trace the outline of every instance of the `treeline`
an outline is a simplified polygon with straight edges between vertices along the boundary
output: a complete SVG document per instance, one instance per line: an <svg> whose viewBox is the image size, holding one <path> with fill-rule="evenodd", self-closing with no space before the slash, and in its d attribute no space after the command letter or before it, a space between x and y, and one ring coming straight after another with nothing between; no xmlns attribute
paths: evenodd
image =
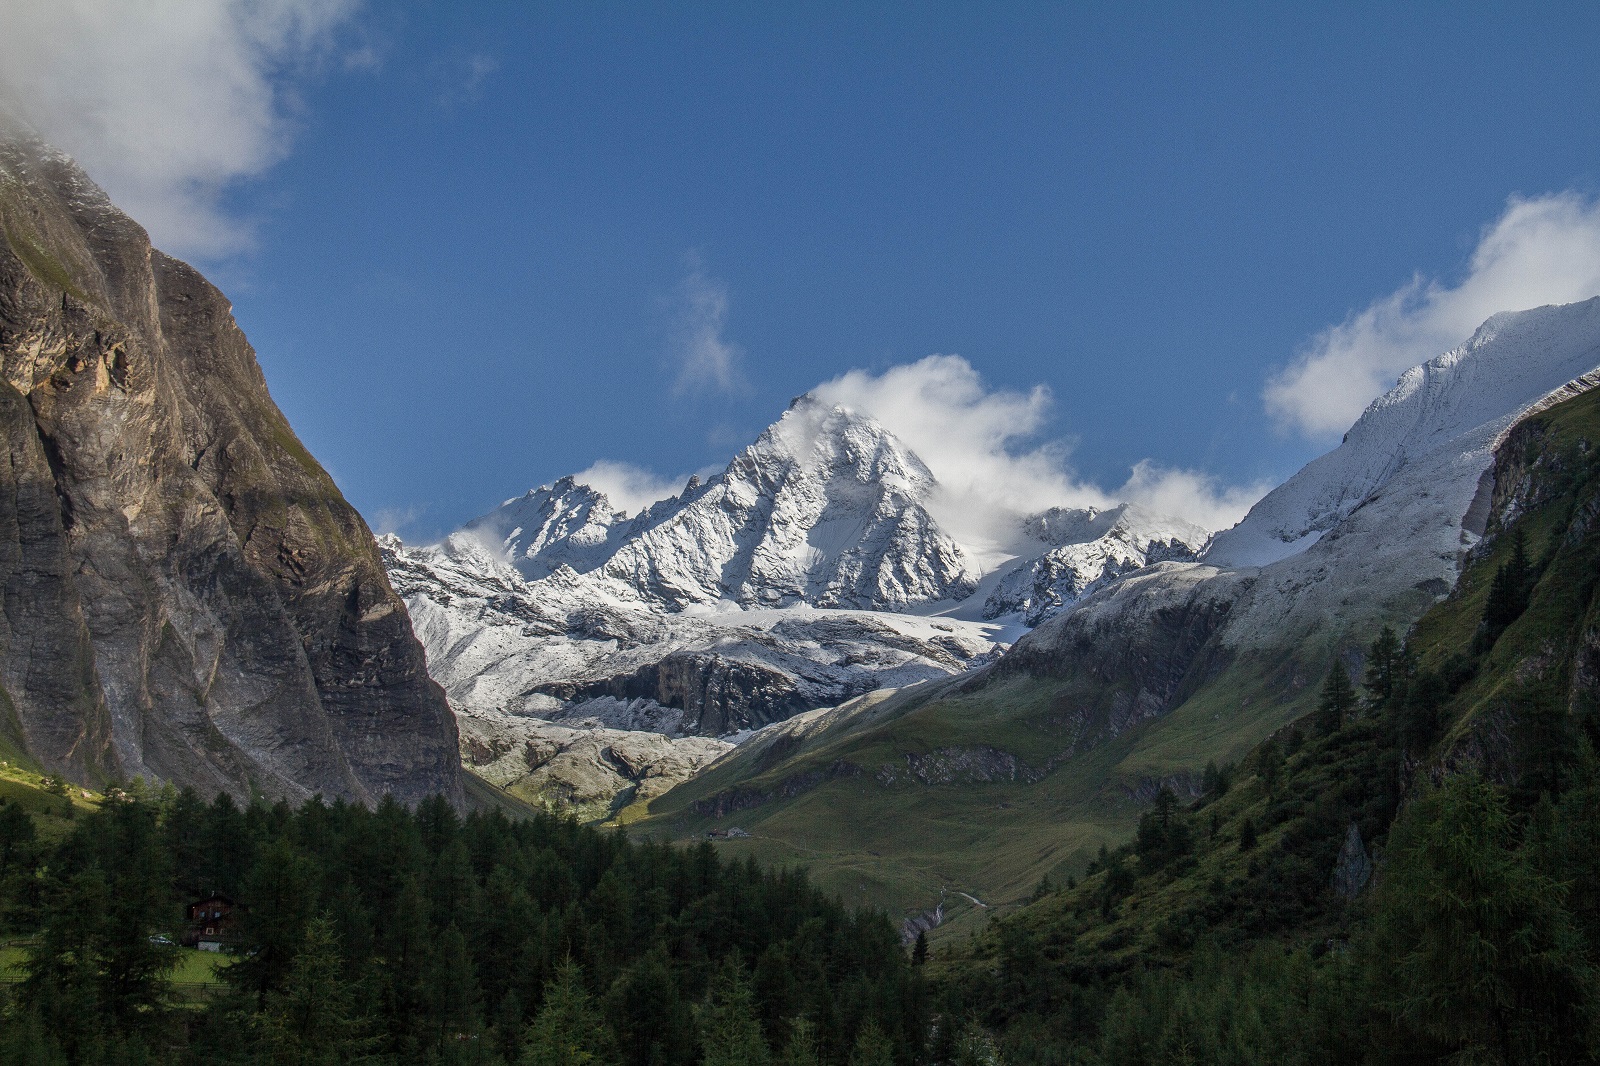
<svg viewBox="0 0 1600 1066"><path fill-rule="evenodd" d="M391 802L373 810L341 803L239 807L224 796L211 803L171 791L163 797L131 797L78 816L64 837L45 843L17 804L0 804L0 919L10 937L30 937L23 979L5 992L0 1064L228 1064L417 1063L666 1066L694 1063L909 1063L920 1060L930 1020L923 987L884 915L848 911L795 873L721 861L707 844L684 849L634 842L545 816L519 821L481 812L462 817L440 800L410 811ZM240 904L233 955L219 970L224 986L198 996L173 982L183 924L183 906L218 892Z"/></svg>

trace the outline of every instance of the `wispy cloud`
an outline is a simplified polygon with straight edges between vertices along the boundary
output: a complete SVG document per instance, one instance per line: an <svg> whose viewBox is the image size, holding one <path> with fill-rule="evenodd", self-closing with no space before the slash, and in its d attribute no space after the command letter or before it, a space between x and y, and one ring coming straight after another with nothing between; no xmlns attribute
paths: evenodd
<svg viewBox="0 0 1600 1066"><path fill-rule="evenodd" d="M1504 213L1483 231L1463 279L1453 285L1419 276L1319 335L1299 358L1270 380L1264 391L1265 407L1280 426L1314 438L1332 438L1347 429L1371 400L1387 390L1404 370L1463 343L1482 322L1495 313L1582 300L1600 294L1600 202L1571 192L1531 198L1512 197Z"/></svg>
<svg viewBox="0 0 1600 1066"><path fill-rule="evenodd" d="M341 32L349 27L359 0L216 0L206 3L160 0L137 3L107 3L102 0L54 0L6 5L0 41L0 98L51 142L72 154L124 209L148 229L157 245L186 256L217 257L237 252L250 244L250 226L223 206L222 195L233 182L262 173L286 155L294 131L295 85L337 54ZM376 64L376 52L355 50L355 66Z"/></svg>
<svg viewBox="0 0 1600 1066"><path fill-rule="evenodd" d="M373 516L371 522L372 531L378 535L394 534L398 535L424 517L428 509L425 505L405 505L407 506L379 508Z"/></svg>
<svg viewBox="0 0 1600 1066"><path fill-rule="evenodd" d="M1021 516L1050 507L1105 507L1128 501L1214 529L1233 524L1270 485L1225 486L1209 474L1139 462L1123 485L1111 491L1078 478L1070 468L1068 447L1059 442L1035 443L1049 416L1053 401L1048 387L1039 384L1026 391L990 388L964 357L938 354L876 374L855 369L812 390L819 399L870 415L899 437L927 464L942 486L934 517L956 537L971 545L1005 547Z"/></svg>
<svg viewBox="0 0 1600 1066"><path fill-rule="evenodd" d="M433 66L432 77L444 85L437 97L437 105L445 111L476 102L482 98L485 81L499 68L499 60L493 56L482 53L473 53L438 62Z"/></svg>
<svg viewBox="0 0 1600 1066"><path fill-rule="evenodd" d="M612 504L628 514L634 514L655 502L677 494L687 482L688 476L664 477L636 465L612 460L600 460L574 476L574 480L589 486L606 495Z"/></svg>
<svg viewBox="0 0 1600 1066"><path fill-rule="evenodd" d="M1150 460L1142 460L1134 466L1128 480L1112 494L1121 500L1141 505L1158 514L1180 517L1211 531L1228 528L1240 520L1255 503L1275 486L1272 481L1259 481L1240 486L1225 485L1215 475L1186 469L1164 467Z"/></svg>
<svg viewBox="0 0 1600 1066"><path fill-rule="evenodd" d="M722 282L706 275L696 256L690 256L690 273L677 286L672 299L673 322L673 352L677 367L674 389L680 394L698 388L714 388L724 392L736 390L743 385L741 350L723 336L729 307L728 290Z"/></svg>

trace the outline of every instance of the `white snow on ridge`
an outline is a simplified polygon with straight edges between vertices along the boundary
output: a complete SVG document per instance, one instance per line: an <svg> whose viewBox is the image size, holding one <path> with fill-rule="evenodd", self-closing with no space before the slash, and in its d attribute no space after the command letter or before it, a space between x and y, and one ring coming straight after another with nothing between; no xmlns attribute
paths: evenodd
<svg viewBox="0 0 1600 1066"><path fill-rule="evenodd" d="M1306 551L1409 468L1413 480L1423 464L1433 468L1431 485L1443 492L1451 481L1467 493L1461 516L1476 489L1476 472L1488 466L1488 455L1499 435L1550 393L1600 366L1600 296L1585 302L1495 315L1485 322L1465 345L1407 371L1391 391L1373 402L1337 448L1314 461L1258 502L1237 526L1218 534L1203 557L1205 562L1222 567L1263 567Z"/></svg>
<svg viewBox="0 0 1600 1066"><path fill-rule="evenodd" d="M798 602L873 610L913 607L969 594L977 579L961 547L938 528L924 506L936 483L924 464L874 421L803 397L722 472L703 485L693 478L678 497L660 501L630 519L595 490L568 477L509 502L461 530L500 544L506 560L530 581L540 581L566 565L576 573L630 586L641 600L670 611L728 600L744 606L779 606Z"/></svg>
<svg viewBox="0 0 1600 1066"><path fill-rule="evenodd" d="M1022 525L1024 543L1031 542L1036 550L1003 568L1002 577L985 585L981 617L995 619L1011 616L1030 628L1068 608L1098 588L1122 576L1158 562L1193 560L1210 540L1210 532L1185 521L1155 514L1131 503L1109 508L1053 508L1027 518Z"/></svg>

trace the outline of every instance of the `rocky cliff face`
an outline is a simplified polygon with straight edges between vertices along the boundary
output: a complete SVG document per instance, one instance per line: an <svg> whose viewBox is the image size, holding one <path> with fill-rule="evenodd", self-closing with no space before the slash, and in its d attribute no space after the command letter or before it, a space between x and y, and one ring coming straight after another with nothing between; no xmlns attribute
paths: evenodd
<svg viewBox="0 0 1600 1066"><path fill-rule="evenodd" d="M301 798L316 792L368 802L389 793L409 803L436 792L461 799L456 728L364 523L289 429L222 294L191 268L152 249L143 229L118 211L71 161L23 134L0 134L0 581L0 721L9 742L51 769L84 781L143 775L211 791Z"/></svg>

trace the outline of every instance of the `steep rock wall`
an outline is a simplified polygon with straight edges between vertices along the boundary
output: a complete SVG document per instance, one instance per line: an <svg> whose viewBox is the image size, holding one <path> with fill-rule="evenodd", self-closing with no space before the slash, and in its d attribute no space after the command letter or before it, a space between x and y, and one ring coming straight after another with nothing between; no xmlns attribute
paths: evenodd
<svg viewBox="0 0 1600 1066"><path fill-rule="evenodd" d="M455 725L440 689L430 680L402 604L390 588L369 530L289 429L224 296L191 268L152 249L143 230L116 209L71 161L23 135L9 135L0 152L0 592L4 597L0 676L11 739L46 767L84 781L145 775L213 791L299 798L316 792L368 802L389 793L410 803L434 793L462 797Z"/></svg>

